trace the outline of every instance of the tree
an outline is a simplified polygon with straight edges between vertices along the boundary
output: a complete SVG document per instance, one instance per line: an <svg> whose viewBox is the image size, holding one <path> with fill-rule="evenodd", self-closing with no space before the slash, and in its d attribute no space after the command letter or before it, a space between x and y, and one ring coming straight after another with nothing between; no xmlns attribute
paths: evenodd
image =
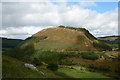
<svg viewBox="0 0 120 80"><path fill-rule="evenodd" d="M38 58L34 58L33 61L33 65L34 63L37 67L38 66L42 65L42 61L41 63L40 60Z"/></svg>
<svg viewBox="0 0 120 80"><path fill-rule="evenodd" d="M61 25L57 27L65 28L65 26Z"/></svg>
<svg viewBox="0 0 120 80"><path fill-rule="evenodd" d="M51 64L48 64L47 68L53 71L57 71L58 69L58 65L53 63L49 63Z"/></svg>

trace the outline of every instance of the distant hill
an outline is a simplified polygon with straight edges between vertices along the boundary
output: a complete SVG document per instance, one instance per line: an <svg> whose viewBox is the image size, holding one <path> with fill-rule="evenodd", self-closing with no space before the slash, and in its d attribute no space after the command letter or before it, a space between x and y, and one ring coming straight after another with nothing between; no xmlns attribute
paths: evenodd
<svg viewBox="0 0 120 80"><path fill-rule="evenodd" d="M98 41L99 40L105 43L112 45L113 48L118 48L118 46L120 43L120 37L119 39L120 36L106 36L104 37L98 37Z"/></svg>
<svg viewBox="0 0 120 80"><path fill-rule="evenodd" d="M15 48L18 44L22 42L24 40L18 39L13 39L1 37L0 38L2 41L2 48Z"/></svg>
<svg viewBox="0 0 120 80"><path fill-rule="evenodd" d="M104 37L98 37L99 40L107 40L112 41L118 39L119 36L106 36Z"/></svg>

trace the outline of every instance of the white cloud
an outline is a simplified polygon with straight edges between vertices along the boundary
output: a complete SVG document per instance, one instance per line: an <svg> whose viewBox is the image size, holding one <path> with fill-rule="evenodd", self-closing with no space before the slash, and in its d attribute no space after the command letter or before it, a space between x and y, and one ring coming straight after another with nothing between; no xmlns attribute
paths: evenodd
<svg viewBox="0 0 120 80"><path fill-rule="evenodd" d="M7 34L9 34L11 35L12 33L17 34L24 34L28 33L32 34L39 30L41 30L47 26L57 26L62 24L63 25L80 27L84 27L89 30L90 30L91 33L96 36L107 35L113 35L119 33L117 32L118 26L118 11L116 8L114 11L110 11L103 13L99 13L95 11L88 9L84 9L83 7L93 6L97 6L96 4L92 2L88 3L89 2L85 3L85 2L80 3L80 6L73 5L69 6L66 5L66 3L62 2L56 5L49 2L45 3L46 2L43 2L39 3L3 3L3 29L1 30L5 30ZM35 26L33 27L24 27L25 26ZM39 27L37 26L43 26L42 29ZM19 26L23 26L23 27L19 27ZM12 36L12 37L16 37L16 36ZM18 37L21 35L17 36L17 38ZM24 37L23 35L22 37Z"/></svg>
<svg viewBox="0 0 120 80"><path fill-rule="evenodd" d="M53 26L42 27L44 26L37 26L39 27L31 26L25 26L23 27L11 27L5 28L0 30L0 36L2 37L15 38L24 39L31 36L36 33L40 31L45 28L51 27Z"/></svg>

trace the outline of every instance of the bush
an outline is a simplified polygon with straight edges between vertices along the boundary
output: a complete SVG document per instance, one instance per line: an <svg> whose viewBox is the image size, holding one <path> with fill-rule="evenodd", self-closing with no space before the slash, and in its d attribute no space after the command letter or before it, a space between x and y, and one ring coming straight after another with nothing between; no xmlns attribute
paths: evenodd
<svg viewBox="0 0 120 80"><path fill-rule="evenodd" d="M40 60L38 58L34 58L33 61L33 65L34 63L37 67L38 66L42 65L42 61L41 63Z"/></svg>
<svg viewBox="0 0 120 80"><path fill-rule="evenodd" d="M98 41L94 40L93 42L93 46L101 49L99 50L102 51L107 50L111 51L112 49L113 48L109 45L100 41Z"/></svg>
<svg viewBox="0 0 120 80"><path fill-rule="evenodd" d="M66 27L62 25L61 25L57 27L64 28Z"/></svg>
<svg viewBox="0 0 120 80"><path fill-rule="evenodd" d="M106 72L110 72L111 70L108 68L106 68L102 66L96 68L98 69L98 70Z"/></svg>
<svg viewBox="0 0 120 80"><path fill-rule="evenodd" d="M94 60L98 59L98 55L93 52L83 52L81 53L82 57L82 58L87 59Z"/></svg>
<svg viewBox="0 0 120 80"><path fill-rule="evenodd" d="M58 52L44 51L39 51L35 53L34 57L36 57L41 61L46 63L47 64L52 64L50 63L56 64L60 64L62 59L64 59L66 57L64 53Z"/></svg>
<svg viewBox="0 0 120 80"><path fill-rule="evenodd" d="M71 57L69 58L74 57L79 57L80 55L81 54L77 54L74 52L66 52L66 56Z"/></svg>
<svg viewBox="0 0 120 80"><path fill-rule="evenodd" d="M110 57L104 53L96 53L101 56L99 57L102 58L102 56L107 59L108 59L112 58Z"/></svg>
<svg viewBox="0 0 120 80"><path fill-rule="evenodd" d="M47 68L53 71L57 71L58 69L58 65L56 64L51 63L49 64L48 64Z"/></svg>
<svg viewBox="0 0 120 80"><path fill-rule="evenodd" d="M92 64L87 67L89 68L96 69L96 67Z"/></svg>
<svg viewBox="0 0 120 80"><path fill-rule="evenodd" d="M73 65L77 65L77 63L72 63L71 61L65 60L67 61L61 64L66 65L70 66Z"/></svg>

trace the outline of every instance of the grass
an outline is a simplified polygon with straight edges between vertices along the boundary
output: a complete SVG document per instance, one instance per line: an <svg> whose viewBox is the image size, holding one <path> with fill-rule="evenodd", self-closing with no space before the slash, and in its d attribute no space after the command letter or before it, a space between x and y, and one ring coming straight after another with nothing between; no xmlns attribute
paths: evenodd
<svg viewBox="0 0 120 80"><path fill-rule="evenodd" d="M108 59L112 58L110 57L104 53L95 53L101 56L99 57L103 57L102 56L107 59Z"/></svg>
<svg viewBox="0 0 120 80"><path fill-rule="evenodd" d="M83 59L96 60L98 59L98 55L96 53L92 52L85 52L81 53Z"/></svg>
<svg viewBox="0 0 120 80"><path fill-rule="evenodd" d="M57 26L61 28L66 28L74 30L80 31L84 32L87 37L92 40L96 39L93 35L89 33L89 31L84 28L77 28L68 26L64 26L60 25L62 26Z"/></svg>
<svg viewBox="0 0 120 80"><path fill-rule="evenodd" d="M93 41L93 46L100 49L97 49L101 51L107 50L111 51L112 49L112 47L108 44L105 43L98 40L93 40L92 43Z"/></svg>
<svg viewBox="0 0 120 80"><path fill-rule="evenodd" d="M28 46L29 47L23 50L16 50L16 52L12 52L9 54L3 54L6 55L16 58L25 62L31 63L31 61L32 63L34 58L35 58L41 62L44 62L48 64L49 63L61 64L63 59L76 57L77 58L81 58L91 60L96 60L100 58L97 56L104 56L105 58L109 57L107 56L103 53L99 53L89 52L82 52L78 53L72 52L61 52L47 51L38 51L40 50L33 52L31 52L31 50L34 51L34 50L31 46L31 48ZM27 53L26 51L27 49Z"/></svg>
<svg viewBox="0 0 120 80"><path fill-rule="evenodd" d="M77 28L68 26L64 26L60 25L61 26L57 26L61 28L66 28L79 31L83 32L86 36L92 43L94 47L99 49L100 50L112 50L112 47L109 45L98 40L90 33L89 32L89 31L84 28Z"/></svg>
<svg viewBox="0 0 120 80"><path fill-rule="evenodd" d="M47 29L46 29L28 38L17 47L20 48L24 48L30 44L33 44L35 48L35 50L49 50L53 51L56 50L62 50L60 51L64 50L62 49L71 51L74 50L79 50L83 51L81 50L86 51L84 50L89 51L96 50L92 45L92 44L83 32L68 29L54 28L49 28Z"/></svg>
<svg viewBox="0 0 120 80"><path fill-rule="evenodd" d="M3 60L2 71L3 78L108 78L106 77L101 75L95 74L91 72L85 71L81 71L73 69L65 68L61 68L59 67L58 71L52 71L46 68L47 67L43 65L41 66L37 66L38 70L39 70L45 73L45 76L43 76L38 72L37 72L25 67L24 64L24 62L19 61L13 58L5 56L2 56Z"/></svg>
<svg viewBox="0 0 120 80"><path fill-rule="evenodd" d="M90 72L81 70L77 70L68 68L60 68L59 67L58 72L66 73L65 74L74 78L110 78L102 75L100 75Z"/></svg>
<svg viewBox="0 0 120 80"><path fill-rule="evenodd" d="M59 42L55 40L43 40L41 41L35 45L35 49L38 50L47 50L45 51L49 50L53 51L61 49L65 49L69 47L70 45L60 42Z"/></svg>
<svg viewBox="0 0 120 80"><path fill-rule="evenodd" d="M24 65L24 63L13 58L5 56L2 56L2 77L5 78L37 78L35 77L40 78L44 77L39 73L30 69L26 68Z"/></svg>
<svg viewBox="0 0 120 80"><path fill-rule="evenodd" d="M58 71L52 71L48 69L47 70L45 66L38 66L38 69L43 71L45 74L47 78L109 78L109 77L102 75L87 71L73 69L69 68L61 67L58 68Z"/></svg>
<svg viewBox="0 0 120 80"><path fill-rule="evenodd" d="M81 55L83 59L95 60L98 59L98 55L96 53L92 52L83 52L79 53L71 52L58 52L44 51L37 51L36 53L32 55L32 58L37 58L39 61L44 62L48 64L49 63L61 64L62 60L68 57L70 58L74 57L79 58ZM67 62L66 64L71 64L71 62Z"/></svg>

